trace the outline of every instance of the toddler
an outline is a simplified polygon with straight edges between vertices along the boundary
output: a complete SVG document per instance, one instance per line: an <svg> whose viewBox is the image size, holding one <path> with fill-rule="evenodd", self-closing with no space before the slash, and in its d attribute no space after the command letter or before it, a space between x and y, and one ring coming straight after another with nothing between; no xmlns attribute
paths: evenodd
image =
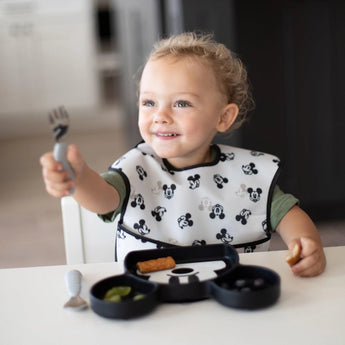
<svg viewBox="0 0 345 345"><path fill-rule="evenodd" d="M294 274L301 276L314 276L323 272L326 262L320 238L313 222L298 205L298 200L291 195L283 193L276 184L279 169L279 159L269 154L225 145L211 144L217 133L226 133L239 127L246 119L247 114L253 103L249 90L246 71L240 60L223 45L214 41L212 36L183 33L157 42L142 71L139 86L139 128L143 141L113 163L108 172L100 175L88 167L75 145L68 146L67 157L75 173L73 182L50 152L40 157L47 192L56 197L68 196L71 188L76 188L73 196L80 205L96 213L105 221L113 221L117 216L116 260L122 260L130 250L224 243L232 245L241 251L267 250L272 231L278 232L291 251L297 243L301 248L301 260L291 267Z"/></svg>

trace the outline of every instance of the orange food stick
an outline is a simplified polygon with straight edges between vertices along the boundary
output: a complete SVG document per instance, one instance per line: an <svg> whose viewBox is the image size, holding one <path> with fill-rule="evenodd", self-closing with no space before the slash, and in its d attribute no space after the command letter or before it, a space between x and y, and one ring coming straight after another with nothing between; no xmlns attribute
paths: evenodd
<svg viewBox="0 0 345 345"><path fill-rule="evenodd" d="M300 256L301 254L301 248L299 244L296 244L293 249L291 254L289 254L286 258L286 262L291 266L295 265L301 258Z"/></svg>
<svg viewBox="0 0 345 345"><path fill-rule="evenodd" d="M140 272L143 273L147 273L157 271L174 268L176 265L175 260L170 256L166 257L164 257L156 259L139 262L137 262L137 266Z"/></svg>

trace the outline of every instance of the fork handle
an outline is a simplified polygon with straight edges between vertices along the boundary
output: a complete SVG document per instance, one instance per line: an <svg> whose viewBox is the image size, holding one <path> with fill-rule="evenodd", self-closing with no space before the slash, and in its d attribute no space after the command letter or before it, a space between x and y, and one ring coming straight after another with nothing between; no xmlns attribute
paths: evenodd
<svg viewBox="0 0 345 345"><path fill-rule="evenodd" d="M68 147L67 143L63 142L57 142L54 146L54 150L53 155L54 153L54 159L58 162L62 164L64 170L69 172L70 179L74 181L74 172L67 159L67 147ZM75 188L71 188L70 193L73 194Z"/></svg>

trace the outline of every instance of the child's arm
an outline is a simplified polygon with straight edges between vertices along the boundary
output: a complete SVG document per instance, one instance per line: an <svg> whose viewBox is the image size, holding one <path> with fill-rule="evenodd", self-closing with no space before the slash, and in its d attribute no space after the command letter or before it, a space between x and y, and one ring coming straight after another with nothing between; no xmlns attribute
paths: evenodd
<svg viewBox="0 0 345 345"><path fill-rule="evenodd" d="M54 160L52 152L46 153L39 159L42 166L42 172L47 192L51 195L58 198L69 195L71 186L75 188L73 196L78 203L85 208L93 212L100 214L105 214L114 210L118 207L120 200L119 195L115 188L111 186L98 174L89 167L83 159L79 152L78 148L74 145L70 145L67 151L67 158L73 169L75 174L74 181L69 180L68 172L62 170L62 165Z"/></svg>
<svg viewBox="0 0 345 345"><path fill-rule="evenodd" d="M295 205L283 218L277 227L277 231L290 250L292 251L297 242L301 247L301 260L291 268L294 274L299 276L308 277L319 275L324 271L326 264L326 260L320 237L314 224L310 218L302 209Z"/></svg>

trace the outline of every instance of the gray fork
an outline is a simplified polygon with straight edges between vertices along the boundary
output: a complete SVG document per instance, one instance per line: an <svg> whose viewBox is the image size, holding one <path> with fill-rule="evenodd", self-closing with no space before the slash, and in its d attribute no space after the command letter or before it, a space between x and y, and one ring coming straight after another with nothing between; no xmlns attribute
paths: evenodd
<svg viewBox="0 0 345 345"><path fill-rule="evenodd" d="M52 110L49 114L49 120L53 131L53 135L56 142L54 146L54 159L62 164L64 170L69 172L70 179L74 181L74 173L72 168L67 160L67 154L66 156L68 144L65 142L61 141L61 138L67 133L69 125L69 117L68 113L64 107L61 106ZM72 195L74 191L73 187L70 191Z"/></svg>

